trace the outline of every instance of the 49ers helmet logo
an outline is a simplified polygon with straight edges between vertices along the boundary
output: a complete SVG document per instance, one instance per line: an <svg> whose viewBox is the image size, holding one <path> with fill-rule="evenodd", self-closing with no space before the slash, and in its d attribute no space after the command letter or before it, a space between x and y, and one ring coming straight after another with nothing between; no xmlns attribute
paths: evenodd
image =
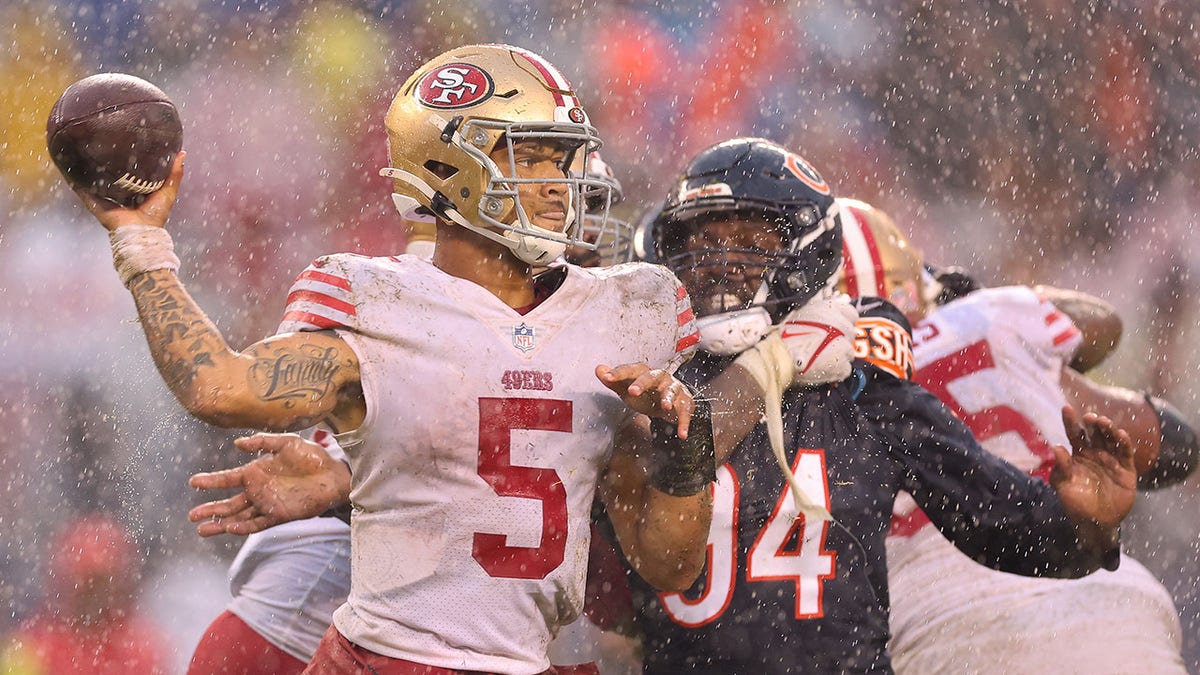
<svg viewBox="0 0 1200 675"><path fill-rule="evenodd" d="M432 108L443 109L465 108L479 103L489 98L494 92L494 82L489 74L476 66L465 63L451 63L435 69L422 78L417 87L417 98L421 104Z"/></svg>

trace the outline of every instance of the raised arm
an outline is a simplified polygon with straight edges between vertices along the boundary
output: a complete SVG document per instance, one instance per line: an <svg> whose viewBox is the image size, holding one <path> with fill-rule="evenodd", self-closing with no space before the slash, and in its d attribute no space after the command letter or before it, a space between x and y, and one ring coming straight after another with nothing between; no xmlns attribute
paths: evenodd
<svg viewBox="0 0 1200 675"><path fill-rule="evenodd" d="M858 402L870 419L874 419L904 469L904 487L939 530L963 552L989 567L1026 576L1081 577L1101 567L1116 568L1119 551L1119 524L1133 505L1135 476L1128 437L1116 431L1108 421L1087 415L1082 426L1064 416L1077 456L1068 456L1064 448L1055 449L1061 465L1052 479L1053 488L982 449L968 428L929 392L913 384L876 370Z"/></svg>
<svg viewBox="0 0 1200 675"><path fill-rule="evenodd" d="M1114 424L1127 432L1134 446L1139 488L1145 489L1160 488L1180 483L1194 471L1200 458L1200 442L1194 429L1174 406L1164 400L1128 389L1101 385L1070 369L1064 369L1061 380L1064 393L1069 403L1082 412L1092 412L1110 418Z"/></svg>
<svg viewBox="0 0 1200 675"><path fill-rule="evenodd" d="M211 424L226 427L256 427L275 431L303 429L323 419L342 429L356 428L365 409L358 386L359 371L357 357L347 345L333 334L299 333L270 337L241 352L234 351L184 288L175 271L178 265L169 236L163 228L176 198L183 173L184 152L180 154L164 187L154 193L139 208L125 208L82 192L76 192L90 212L111 234L115 265L134 298L152 356L168 387L190 413Z"/></svg>
<svg viewBox="0 0 1200 675"><path fill-rule="evenodd" d="M597 377L639 413L618 432L614 453L598 489L624 553L639 575L654 587L667 591L681 591L690 587L703 568L713 505L709 485L715 477L710 420L702 405L699 415L693 415L694 400L685 386L668 373L640 364L597 368Z"/></svg>
<svg viewBox="0 0 1200 675"><path fill-rule="evenodd" d="M1063 422L1074 453L1061 446L1055 447L1056 463L1050 478L1056 494L1073 522L1082 548L1107 552L1102 555L1103 566L1111 570L1117 567L1119 546L1119 525L1132 508L1136 491L1133 448L1128 435L1107 418L1089 413L1080 418L1073 408L1066 406L1063 411Z"/></svg>

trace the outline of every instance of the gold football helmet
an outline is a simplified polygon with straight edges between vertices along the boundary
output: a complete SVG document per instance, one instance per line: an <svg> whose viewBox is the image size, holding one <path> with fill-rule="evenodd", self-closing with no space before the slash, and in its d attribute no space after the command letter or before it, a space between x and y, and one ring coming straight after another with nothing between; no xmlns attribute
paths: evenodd
<svg viewBox="0 0 1200 675"><path fill-rule="evenodd" d="M393 179L395 203L405 220L431 222L434 217L464 227L507 246L521 261L542 266L559 257L568 246L596 249L581 234L585 205L584 195L608 189L602 181L589 178L582 169L585 154L600 147L600 138L569 84L551 63L531 52L502 44L462 46L440 55L419 68L401 87L385 116L391 165L379 173ZM517 143L529 140L552 143L567 150L569 171L552 182L567 185L570 199L564 232L557 232L532 224L518 195L518 183L551 183L544 178L517 178L513 148ZM508 166L500 166L490 156L503 143L507 144Z"/></svg>
<svg viewBox="0 0 1200 675"><path fill-rule="evenodd" d="M912 322L926 315L928 304L925 294L926 279L922 254L909 241L885 212L861 201L837 197L843 230L843 264L839 288L851 297L875 296L884 298L901 310Z"/></svg>

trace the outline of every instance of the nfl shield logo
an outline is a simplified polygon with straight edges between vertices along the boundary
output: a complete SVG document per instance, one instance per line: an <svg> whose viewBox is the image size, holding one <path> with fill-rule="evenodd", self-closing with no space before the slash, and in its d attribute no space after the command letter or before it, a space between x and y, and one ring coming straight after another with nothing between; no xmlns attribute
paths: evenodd
<svg viewBox="0 0 1200 675"><path fill-rule="evenodd" d="M534 340L535 332L533 328L523 323L513 327L512 334L513 346L523 352L528 352L534 348Z"/></svg>

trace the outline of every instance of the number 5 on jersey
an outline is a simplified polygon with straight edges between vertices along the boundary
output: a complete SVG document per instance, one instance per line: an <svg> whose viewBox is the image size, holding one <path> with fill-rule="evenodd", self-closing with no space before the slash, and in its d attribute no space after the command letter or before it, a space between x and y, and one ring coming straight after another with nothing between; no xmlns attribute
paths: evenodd
<svg viewBox="0 0 1200 675"><path fill-rule="evenodd" d="M566 432L572 432L572 402L565 400L522 398L480 398L479 403L479 441L478 473L499 496L530 499L542 502L541 539L537 547L508 546L506 535L475 532L473 543L473 557L491 577L542 579L564 561L567 538L567 495L560 477L554 469L522 466L511 464L511 431L515 429Z"/></svg>
<svg viewBox="0 0 1200 675"><path fill-rule="evenodd" d="M796 509L789 486L780 493L771 515L758 534L747 555L746 582L789 581L794 584L795 602L794 615L796 619L817 618L824 615L822 601L824 580L834 578L836 567L836 553L825 549L829 521L820 521L810 528ZM708 541L705 586L699 597L691 598L682 593L661 593L659 598L671 619L684 627L700 627L719 618L731 601L739 570L737 563L738 544L737 531L740 485L736 474L728 464L719 468L713 496L713 519ZM825 508L830 509L824 450L800 449L793 465L793 473L810 496L821 496Z"/></svg>

